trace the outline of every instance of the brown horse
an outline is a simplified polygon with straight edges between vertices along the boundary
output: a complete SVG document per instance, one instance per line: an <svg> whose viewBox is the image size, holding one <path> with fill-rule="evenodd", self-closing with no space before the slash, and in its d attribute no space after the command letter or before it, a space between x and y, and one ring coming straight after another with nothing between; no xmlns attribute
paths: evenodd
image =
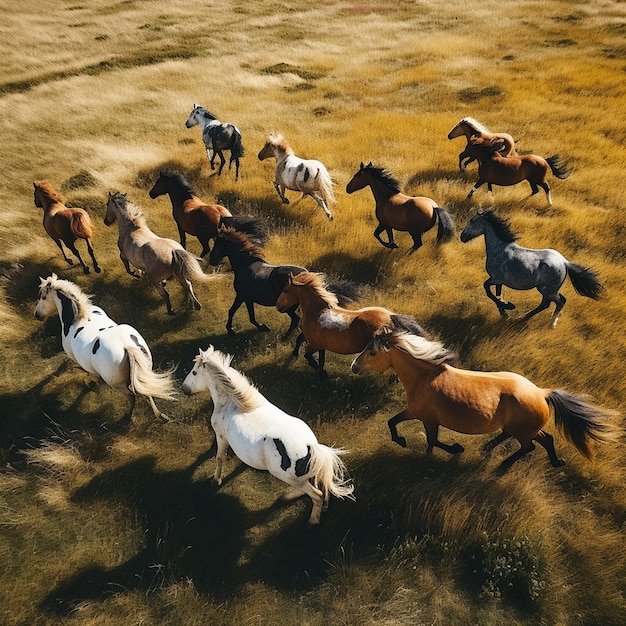
<svg viewBox="0 0 626 626"><path fill-rule="evenodd" d="M201 258L210 252L209 241L217 236L218 226L222 217L231 217L231 212L224 206L217 204L207 204L198 197L182 175L160 171L160 175L149 193L150 197L154 199L162 195L168 194L172 204L172 214L178 228L181 246L186 249L186 233L197 237L202 247Z"/></svg>
<svg viewBox="0 0 626 626"><path fill-rule="evenodd" d="M292 356L297 357L301 345L305 339L308 344L304 355L307 361L320 375L324 377L325 349L340 354L353 354L359 352L373 337L375 332L383 326L389 326L401 328L412 333L423 334L423 330L412 317L402 315L398 315L385 308L379 307L368 307L357 310L350 310L338 306L338 297L326 288L319 274L305 271L296 275L291 274L285 286L276 301L276 307L281 312L285 312L296 305L300 307L302 334L298 337ZM319 363L312 357L315 352L319 352Z"/></svg>
<svg viewBox="0 0 626 626"><path fill-rule="evenodd" d="M439 222L436 245L450 241L454 233L454 223L447 209L438 206L434 200L423 196L413 197L401 193L399 182L388 172L382 168L373 166L371 162L366 166L361 162L360 167L346 187L346 192L350 194L369 185L376 203L375 213L379 223L374 232L374 237L386 248L397 248L393 235L393 230L408 231L413 240L413 245L408 254L415 252L422 244L422 234L433 227L438 218ZM389 241L384 242L380 235L385 230Z"/></svg>
<svg viewBox="0 0 626 626"><path fill-rule="evenodd" d="M499 153L484 145L480 138L469 142L466 151L479 161L478 173L479 177L467 196L469 199L482 184L487 183L489 191L492 192L492 185L510 186L526 180L531 185L531 195L536 195L539 186L545 191L549 205L552 205L551 191L546 179L550 170L558 179L565 179L572 173L566 166L560 163L559 155L554 155L546 159L540 156L531 154L515 157L502 157Z"/></svg>
<svg viewBox="0 0 626 626"><path fill-rule="evenodd" d="M498 152L504 157L518 156L515 147L515 143L513 137L507 133L492 133L483 125L472 117L464 117L452 129L448 135L448 139L465 136L467 140L466 148L459 155L459 169L463 170L472 162L477 159L467 149L472 139L481 138L485 143L485 145Z"/></svg>
<svg viewBox="0 0 626 626"><path fill-rule="evenodd" d="M440 425L457 432L468 434L490 433L502 428L502 433L486 444L487 451L512 436L520 442L520 449L504 460L500 466L500 470L506 470L517 460L534 449L534 440L547 450L551 465L558 467L566 463L556 455L552 436L543 430L552 408L557 428L586 458L592 459L591 440L601 442L615 441L618 435L617 429L609 422L616 413L590 404L584 399L561 390L541 389L523 376L510 372L481 372L458 369L449 363L455 356L440 343L398 330L382 329L352 363L351 370L357 374L367 371L381 372L393 367L407 394L408 408L390 419L388 423L393 441L405 448L406 440L398 435L396 425L402 421L418 419L423 422L426 433L429 454L435 446L453 454L463 452L463 447L457 443L450 445L438 441L438 430Z"/></svg>
<svg viewBox="0 0 626 626"><path fill-rule="evenodd" d="M85 240L88 252L92 259L95 271L99 273L101 269L97 263L92 245L94 230L90 217L84 209L75 207L71 208L66 207L63 198L53 187L49 182L33 182L34 188L34 204L44 210L43 224L46 231L60 249L65 260L69 265L73 265L72 259L67 257L63 248L62 243L76 256L82 267L85 274L89 274L89 269L82 259L75 245L77 239Z"/></svg>

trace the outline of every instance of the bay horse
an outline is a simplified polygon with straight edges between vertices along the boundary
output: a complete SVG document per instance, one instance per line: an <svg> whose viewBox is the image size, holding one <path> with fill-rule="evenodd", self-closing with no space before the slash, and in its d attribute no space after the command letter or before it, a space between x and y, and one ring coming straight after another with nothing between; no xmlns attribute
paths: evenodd
<svg viewBox="0 0 626 626"><path fill-rule="evenodd" d="M203 272L197 258L186 250L177 242L171 239L159 237L147 225L143 212L122 193L109 194L104 222L108 227L117 221L118 227L118 247L120 251L120 257L128 274L138 279L142 275L136 270L141 270L148 280L156 289L165 302L168 316L174 314L169 295L165 288L166 281L173 277L179 282L191 299L196 310L202 308L193 291L192 280L207 281L217 278L217 275L208 275Z"/></svg>
<svg viewBox="0 0 626 626"><path fill-rule="evenodd" d="M591 405L583 396L576 396L562 390L541 389L523 376L510 372L484 372L459 369L449 363L455 356L440 343L396 329L383 329L368 344L351 365L352 373L359 374L366 371L382 372L392 367L406 391L408 407L388 421L392 440L403 447L407 446L405 438L398 435L397 426L402 421L418 419L424 423L429 453L436 447L452 454L462 453L464 449L459 443L445 444L438 439L439 425L459 433L472 434L492 433L502 428L501 433L485 445L485 449L490 450L510 437L518 440L520 448L501 463L499 469L504 472L516 461L533 450L535 441L545 448L551 464L555 467L563 466L565 461L556 455L552 436L543 430L552 410L557 428L564 436L587 460L592 458L591 441L606 443L617 440L618 430L609 422L616 412Z"/></svg>
<svg viewBox="0 0 626 626"><path fill-rule="evenodd" d="M504 157L518 156L515 147L515 143L513 137L507 133L492 133L483 125L472 117L464 117L454 126L447 136L449 140L458 137L465 136L467 140L466 148L459 155L459 169L463 170L472 162L477 159L467 149L470 144L470 139L480 138L484 141L486 146L497 152Z"/></svg>
<svg viewBox="0 0 626 626"><path fill-rule="evenodd" d="M202 138L205 145L208 159L212 170L216 169L214 163L216 155L220 157L220 164L217 175L221 175L225 163L224 150L230 150L229 171L234 161L235 165L235 180L239 178L239 159L244 156L244 150L241 133L237 127L230 123L222 123L211 113L201 105L194 103L193 108L185 124L188 129L199 124L202 130Z"/></svg>
<svg viewBox="0 0 626 626"><path fill-rule="evenodd" d="M590 269L568 261L562 254L552 249L532 249L522 247L515 243L518 238L512 230L508 221L498 216L492 211L478 212L469 222L462 232L460 238L465 243L478 236L484 235L486 248L486 269L489 276L484 285L487 296L496 304L501 315L505 317L507 311L515 308L514 304L502 300L501 295L503 285L518 290L526 290L535 288L542 294L542 301L537 307L526 314L524 319L528 319L549 307L550 303L554 302L555 308L552 318L552 328L556 326L560 312L566 302L566 298L559 291L568 275L577 294L596 300L604 296L604 289L595 273ZM491 290L495 286L495 295Z"/></svg>
<svg viewBox="0 0 626 626"><path fill-rule="evenodd" d="M222 469L229 445L238 458L250 467L267 471L291 487L283 496L283 501L289 501L306 494L312 499L312 509L308 522L310 526L319 524L323 505L327 504L330 496L353 498L353 487L341 457L348 451L319 444L312 430L303 420L289 415L268 401L248 379L230 365L232 357L210 347L205 351L200 350L192 369L183 382L182 389L187 395L209 389L214 406L210 421L215 434L217 446L216 467L213 478L219 486L222 482Z"/></svg>
<svg viewBox="0 0 626 626"><path fill-rule="evenodd" d="M545 191L548 202L548 206L552 206L551 190L546 178L550 170L555 177L564 180L572 173L561 161L558 153L546 159L534 154L512 157L503 157L496 151L484 146L481 140L471 140L466 149L468 153L478 160L478 180L471 189L467 197L470 198L479 187L486 183L490 192L492 191L492 185L510 186L526 180L531 188L531 195L535 195L540 187Z"/></svg>
<svg viewBox="0 0 626 626"><path fill-rule="evenodd" d="M98 375L111 387L122 393L130 402L130 407L121 421L130 420L135 407L136 395L147 397L154 415L165 420L170 419L156 407L153 397L170 400L174 398L173 369L160 372L154 371L151 352L145 340L135 328L126 324L118 324L109 317L102 308L92 305L90 296L84 293L78 285L66 280L59 279L55 273L45 279L40 278L39 299L34 313L35 319L42 320L54 315L60 317L62 346L67 355L85 371Z"/></svg>
<svg viewBox="0 0 626 626"><path fill-rule="evenodd" d="M92 245L92 241L94 234L94 228L90 217L86 210L82 208L65 206L63 197L53 187L48 181L34 182L34 202L36 207L44 209L43 224L46 231L60 249L64 259L69 265L73 265L73 260L66 255L62 243L76 256L85 274L89 274L89 269L82 259L78 250L75 245L76 239L83 239L86 243L88 252L91 257L95 272L100 274L101 270L96 259Z"/></svg>
<svg viewBox="0 0 626 626"><path fill-rule="evenodd" d="M217 204L207 204L200 199L186 180L181 174L162 171L149 193L152 200L168 193L172 206L172 214L178 229L181 244L186 250L186 233L197 237L202 247L201 258L205 257L210 251L209 242L217 236L218 226L224 221L238 230L260 236L260 221L255 218L233 216L227 207Z"/></svg>
<svg viewBox="0 0 626 626"><path fill-rule="evenodd" d="M314 368L322 378L325 374L324 367L326 350L341 354L352 354L360 352L382 326L396 327L421 335L424 331L411 316L399 315L383 307L367 307L356 310L346 309L340 306L337 295L327 289L320 274L306 271L295 275L291 274L276 302L277 309L283 312L296 305L300 307L302 333L297 339L292 356L297 357L302 343L306 341L307 345L304 356L310 366ZM313 356L316 351L319 355L319 363Z"/></svg>
<svg viewBox="0 0 626 626"><path fill-rule="evenodd" d="M408 254L415 252L422 244L422 234L431 229L438 220L437 245L450 241L454 233L454 223L450 214L445 208L439 207L434 200L422 196L412 197L402 193L399 182L384 168L373 166L371 162L366 166L361 161L360 168L346 186L346 192L350 194L369 185L375 200L375 214L379 223L374 232L374 237L385 247L394 249L398 247L394 240L393 229L409 232L413 240L413 245ZM380 235L384 229L389 241L385 242Z"/></svg>
<svg viewBox="0 0 626 626"><path fill-rule="evenodd" d="M305 159L295 156L293 149L289 146L281 134L276 135L270 134L265 144L258 154L258 159L262 161L269 158L276 158L274 186L284 205L290 203L285 194L286 189L299 191L303 194L302 198L309 196L322 208L329 220L334 219L329 207L336 203L333 188L333 182L326 168L319 160Z"/></svg>

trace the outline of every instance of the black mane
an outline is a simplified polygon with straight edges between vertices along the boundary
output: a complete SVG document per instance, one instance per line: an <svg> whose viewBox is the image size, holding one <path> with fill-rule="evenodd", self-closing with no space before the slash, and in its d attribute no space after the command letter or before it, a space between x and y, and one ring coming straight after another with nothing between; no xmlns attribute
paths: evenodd
<svg viewBox="0 0 626 626"><path fill-rule="evenodd" d="M367 170L373 175L380 181L385 184L388 188L397 193L401 192L400 182L388 171L381 167L376 166L369 164L362 169Z"/></svg>
<svg viewBox="0 0 626 626"><path fill-rule="evenodd" d="M191 196L195 196L195 192L183 175L179 173L171 171L164 171L160 174L170 179L183 191Z"/></svg>
<svg viewBox="0 0 626 626"><path fill-rule="evenodd" d="M482 215L491 225L496 235L499 238L507 243L512 243L518 240L518 236L512 231L509 221L495 214L494 210L484 211Z"/></svg>

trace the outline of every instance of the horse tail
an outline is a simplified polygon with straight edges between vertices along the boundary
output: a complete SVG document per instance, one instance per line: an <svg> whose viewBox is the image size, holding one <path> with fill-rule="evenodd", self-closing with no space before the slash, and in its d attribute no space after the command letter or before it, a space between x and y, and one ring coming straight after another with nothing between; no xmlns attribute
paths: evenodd
<svg viewBox="0 0 626 626"><path fill-rule="evenodd" d="M357 303L362 294L362 286L349 279L332 279L324 282L327 290L334 294L337 298L339 306L345 307L346 305Z"/></svg>
<svg viewBox="0 0 626 626"><path fill-rule="evenodd" d="M325 167L321 166L318 170L316 177L320 186L319 188L320 194L327 205L335 204L336 200L334 194L333 185L334 185L333 181Z"/></svg>
<svg viewBox="0 0 626 626"><path fill-rule="evenodd" d="M605 290L603 286L600 282L598 276L593 270L571 262L566 262L567 271L575 291L580 295L598 300L605 296Z"/></svg>
<svg viewBox="0 0 626 626"><path fill-rule="evenodd" d="M412 316L393 314L390 316L393 327L404 331L411 334L423 337L425 336L425 331L416 321Z"/></svg>
<svg viewBox="0 0 626 626"><path fill-rule="evenodd" d="M329 447L319 443L309 446L310 456L307 474L313 479L314 486L322 491L325 503L331 495L341 498L348 497L353 498L354 485L348 475L347 470L341 458L342 455L347 454L347 450Z"/></svg>
<svg viewBox="0 0 626 626"><path fill-rule="evenodd" d="M235 160L244 156L244 149L241 134L237 128L234 128L233 143L231 149L231 161Z"/></svg>
<svg viewBox="0 0 626 626"><path fill-rule="evenodd" d="M266 222L260 218L249 216L223 216L220 220L220 224L231 227L240 232L244 233L256 244L262 246L266 244L269 238L269 230Z"/></svg>
<svg viewBox="0 0 626 626"><path fill-rule="evenodd" d="M592 405L581 396L575 396L562 390L550 390L546 396L546 401L554 408L554 418L558 430L568 441L574 445L583 456L589 460L593 459L593 452L590 446L590 441L601 443L617 442L619 435L619 430L608 421L617 412Z"/></svg>
<svg viewBox="0 0 626 626"><path fill-rule="evenodd" d="M83 211L74 211L70 219L70 229L74 237L87 240L92 240L94 233L94 228L91 220L88 214Z"/></svg>
<svg viewBox="0 0 626 626"><path fill-rule="evenodd" d="M560 179L565 179L571 174L571 170L566 165L561 163L559 155L556 154L546 159L546 160L554 176Z"/></svg>
<svg viewBox="0 0 626 626"><path fill-rule="evenodd" d="M453 238L455 227L453 219L448 210L442 207L435 207L434 211L438 219L438 230L436 240L436 245L448 242Z"/></svg>
<svg viewBox="0 0 626 626"><path fill-rule="evenodd" d="M152 360L150 354L141 346L132 344L125 347L126 354L128 355L130 366L130 379L129 388L133 394L170 400L175 398L175 393L173 379L173 373L175 368L160 372L155 372L152 368Z"/></svg>
<svg viewBox="0 0 626 626"><path fill-rule="evenodd" d="M173 274L179 279L190 282L194 280L203 281L210 281L220 276L217 274L207 274L203 272L198 259L192 254L183 249L176 249L172 252L173 268Z"/></svg>

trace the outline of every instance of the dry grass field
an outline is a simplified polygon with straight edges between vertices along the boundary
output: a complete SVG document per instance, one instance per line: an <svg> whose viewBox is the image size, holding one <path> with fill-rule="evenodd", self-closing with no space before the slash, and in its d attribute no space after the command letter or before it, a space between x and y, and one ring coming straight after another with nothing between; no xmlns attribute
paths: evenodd
<svg viewBox="0 0 626 626"><path fill-rule="evenodd" d="M6 0L1 17L0 317L3 329L0 376L0 622L9 626L33 625L370 624L399 625L617 625L626 623L626 470L623 443L597 447L595 461L588 462L547 423L566 466L553 468L540 448L499 476L495 468L517 445L509 442L487 455L480 450L489 435L468 436L441 430L443 441L463 443L463 455L428 454L420 421L400 426L409 444L403 449L390 441L386 421L405 406L404 390L392 373L356 377L350 373L351 356L327 355L328 378L321 381L303 359L288 361L293 341L280 341L289 319L272 308L257 307L257 318L272 330L260 334L248 322L244 306L235 317L236 336L227 335L224 324L233 296L231 268L225 262L222 278L195 288L203 310L193 311L174 282L170 291L177 314L169 318L156 291L125 273L117 248L117 228L103 226L107 192L121 191L144 210L149 226L161 236L178 238L168 198L150 199L148 192L162 168L182 172L200 197L267 220L272 234L265 250L268 262L301 265L362 284L361 306L378 304L412 316L456 353L464 369L517 371L540 386L591 395L596 403L616 411L615 425L623 428L626 394L624 329L626 250L626 125L626 5L618 0L575 2L558 0L349 2L92 0ZM62 351L57 319L39 323L33 316L40 278L54 273L75 282L115 319L137 327L151 346L158 369L173 366L181 383L199 349L213 343L279 407L308 421L321 442L350 449L345 461L355 484L356 501L332 500L316 530L306 528L310 501L274 506L284 485L229 458L222 488L210 484L214 468L209 393L160 403L174 421L159 423L141 398L130 427L106 429L126 410L124 398L74 365ZM568 300L556 329L551 330L547 311L523 324L520 317L539 302L538 292L504 292L518 307L504 320L486 297L483 239L461 244L458 233L478 208L492 208L509 219L523 246L557 249L569 259L599 272L608 296L599 302L578 296L568 279L562 290ZM548 208L543 192L530 198L526 183L466 195L478 176L475 163L460 173L456 163L465 139L446 140L448 131L465 115L516 138L519 152L562 156L574 171L567 181L549 177L555 203ZM452 213L458 229L453 241L436 249L432 230L412 257L407 233L396 233L399 250L386 250L374 240L374 202L368 189L347 195L344 188L362 161L385 166L409 194L431 196ZM256 157L270 131L281 131L299 156L322 160L337 183L333 222L309 199L282 206L272 184L274 166ZM86 207L96 226L95 250L103 272L86 274L64 263L33 202L33 182L45 178L61 191L70 206ZM238 182L228 170L218 177L210 171L198 127L184 128L195 101L241 129L246 150ZM188 236L188 250L199 254L198 240Z"/></svg>

